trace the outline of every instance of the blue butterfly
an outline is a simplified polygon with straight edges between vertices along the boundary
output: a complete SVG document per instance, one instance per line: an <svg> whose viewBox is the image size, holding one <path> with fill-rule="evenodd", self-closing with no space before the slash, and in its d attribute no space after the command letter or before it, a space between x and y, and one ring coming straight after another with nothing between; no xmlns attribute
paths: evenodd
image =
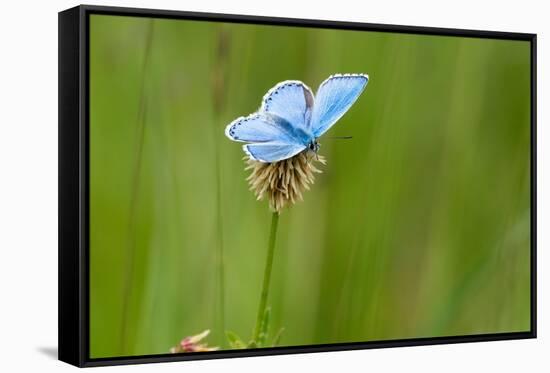
<svg viewBox="0 0 550 373"><path fill-rule="evenodd" d="M261 107L258 111L246 117L239 117L228 125L225 130L226 136L233 141L246 142L243 149L250 158L257 161L269 163L287 159L307 149L317 152L320 146L317 140L341 118L355 102L366 87L369 77L365 74L336 74L329 77L319 87L315 97L310 88L300 81L290 80L279 83L269 90L263 98Z"/></svg>

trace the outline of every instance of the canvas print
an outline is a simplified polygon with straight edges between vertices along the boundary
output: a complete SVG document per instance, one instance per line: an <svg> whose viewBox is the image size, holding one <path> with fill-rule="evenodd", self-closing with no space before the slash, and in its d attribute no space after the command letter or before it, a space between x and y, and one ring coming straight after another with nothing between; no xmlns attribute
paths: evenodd
<svg viewBox="0 0 550 373"><path fill-rule="evenodd" d="M148 17L90 14L89 27L89 358L199 353L219 351L522 332L531 330L530 89L530 42L517 40L198 21Z"/></svg>

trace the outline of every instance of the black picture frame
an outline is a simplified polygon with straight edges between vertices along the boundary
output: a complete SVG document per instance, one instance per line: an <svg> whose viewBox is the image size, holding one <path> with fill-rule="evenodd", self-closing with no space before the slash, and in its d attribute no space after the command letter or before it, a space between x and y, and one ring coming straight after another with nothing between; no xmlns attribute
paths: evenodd
<svg viewBox="0 0 550 373"><path fill-rule="evenodd" d="M536 172L536 34L390 25L237 15L82 5L59 12L59 28L58 41L59 65L58 76L59 82L59 239L58 257L59 265L59 314L58 322L59 360L81 367L239 357L378 348L536 338ZM88 89L89 85L89 18L90 14L100 14L194 20L321 28L451 36L529 41L531 48L531 152L530 156L531 186L531 263L531 323L529 331L523 332L420 338L397 340L238 350L230 350L194 353L138 356L124 356L109 358L89 358L89 288L88 216L89 206L89 133L88 129L89 101Z"/></svg>

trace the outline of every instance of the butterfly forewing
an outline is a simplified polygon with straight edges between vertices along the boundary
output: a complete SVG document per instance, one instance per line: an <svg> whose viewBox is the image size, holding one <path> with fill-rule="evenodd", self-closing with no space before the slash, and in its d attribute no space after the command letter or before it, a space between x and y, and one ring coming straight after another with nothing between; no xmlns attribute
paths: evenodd
<svg viewBox="0 0 550 373"><path fill-rule="evenodd" d="M368 82L368 76L365 74L346 74L342 75L334 75L330 77L321 84L315 97L315 103L312 114L311 123L311 129L315 137L318 138L323 134L343 116L358 98L365 88Z"/></svg>
<svg viewBox="0 0 550 373"><path fill-rule="evenodd" d="M310 118L313 105L313 95L310 89L304 83L299 81L289 80L278 84L268 91L264 97L260 111L272 114L283 119L297 129L306 130Z"/></svg>

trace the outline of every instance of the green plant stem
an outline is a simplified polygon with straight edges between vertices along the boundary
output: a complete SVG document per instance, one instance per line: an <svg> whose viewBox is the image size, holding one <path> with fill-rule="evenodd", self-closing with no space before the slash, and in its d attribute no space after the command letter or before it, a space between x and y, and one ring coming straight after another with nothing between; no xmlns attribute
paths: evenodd
<svg viewBox="0 0 550 373"><path fill-rule="evenodd" d="M221 153L219 149L219 145L216 145L216 205L217 219L216 224L218 232L217 233L217 261L218 283L218 302L220 337L220 344L224 342L223 338L225 330L225 272L224 253L223 230L222 208L221 207L222 199L221 176Z"/></svg>
<svg viewBox="0 0 550 373"><path fill-rule="evenodd" d="M147 105L146 88L146 78L151 56L151 51L153 36L154 21L152 18L147 26L146 33L146 40L142 68L137 118L137 125L138 129L136 153L134 163L134 168L132 174L132 187L130 195L130 202L128 224L128 233L126 251L126 260L123 281L122 308L119 350L121 355L127 354L128 342L129 319L131 311L130 305L132 296L133 283L136 261L135 257L136 245L137 207L140 191L140 181L142 173L143 151L145 141L146 127L146 109Z"/></svg>
<svg viewBox="0 0 550 373"><path fill-rule="evenodd" d="M276 238L277 228L278 228L279 214L278 212L273 212L272 217L270 233L268 244L268 248L265 268L262 289L256 323L254 331L253 341L258 341L263 317L265 313L270 283L272 268Z"/></svg>
<svg viewBox="0 0 550 373"><path fill-rule="evenodd" d="M220 24L217 30L217 43L215 64L213 65L211 87L212 95L214 124L212 126L215 149L216 194L216 210L217 218L216 222L217 230L217 272L218 278L217 285L218 289L217 302L218 327L220 332L219 339L220 337L219 345L222 346L225 340L224 333L226 329L225 324L225 274L223 229L222 208L222 171L221 167L222 155L221 149L222 145L220 142L222 136L220 136L221 130L220 125L225 105L226 93L227 67L228 51L230 46L228 31Z"/></svg>

